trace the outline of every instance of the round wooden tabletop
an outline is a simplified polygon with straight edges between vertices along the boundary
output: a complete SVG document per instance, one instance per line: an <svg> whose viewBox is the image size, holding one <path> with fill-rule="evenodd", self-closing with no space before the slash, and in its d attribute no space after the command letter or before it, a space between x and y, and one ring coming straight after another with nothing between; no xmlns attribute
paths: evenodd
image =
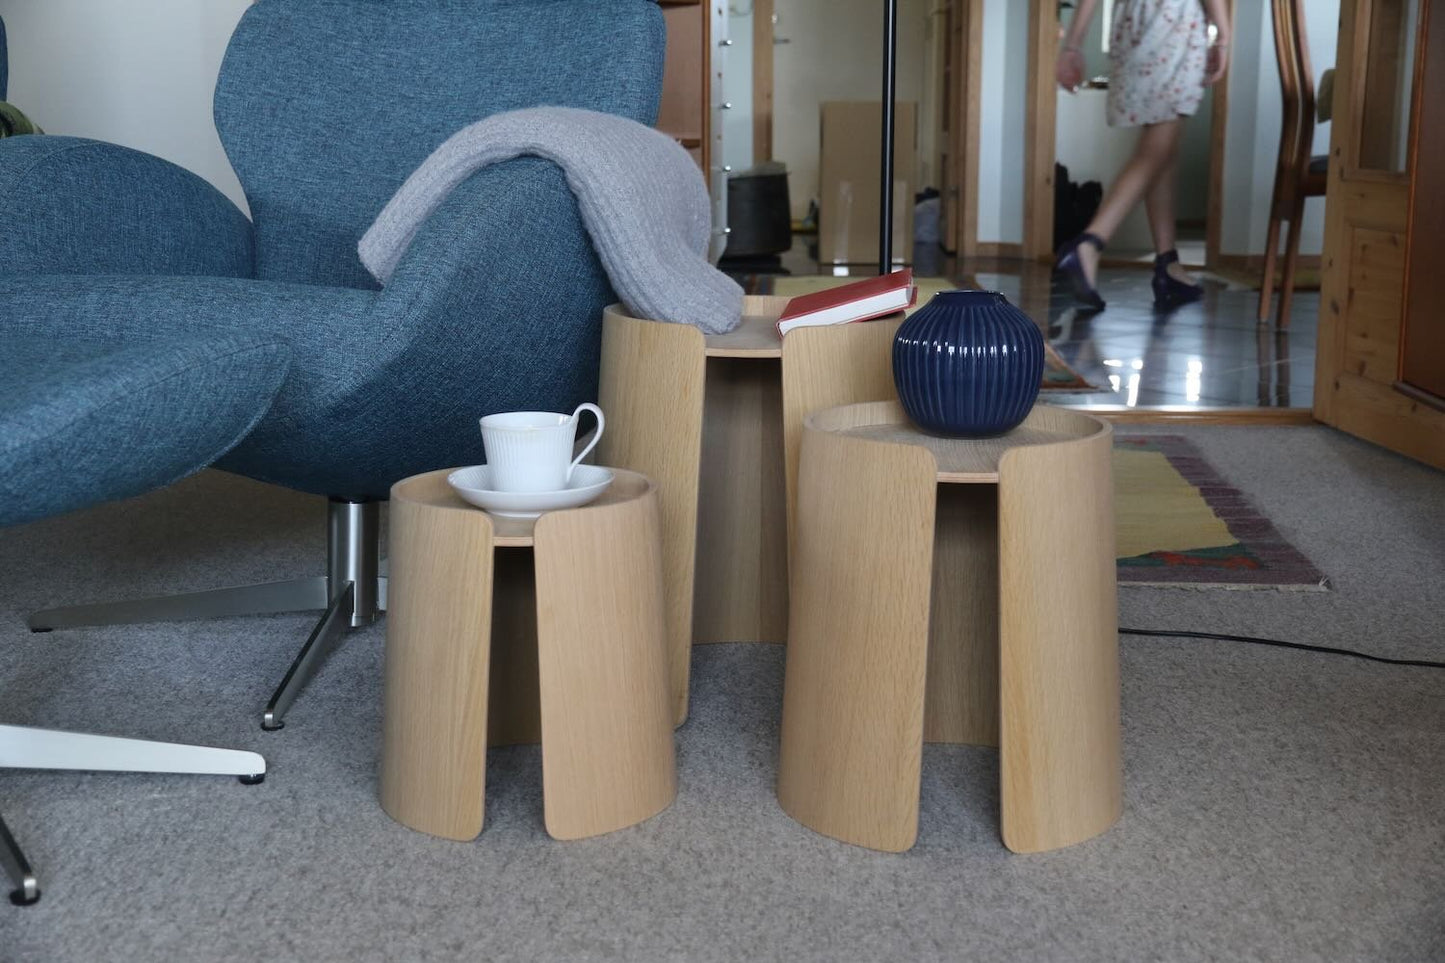
<svg viewBox="0 0 1445 963"><path fill-rule="evenodd" d="M911 445L926 448L934 455L938 466L938 481L942 483L995 484L999 481L999 466L1005 452L1018 447L1067 443L1111 430L1106 422L1083 413L1047 405L1036 405L1022 425L1002 435L985 438L951 438L928 433L913 424L899 402L871 402L831 408L816 412L804 419L806 428L837 433L885 443Z"/></svg>

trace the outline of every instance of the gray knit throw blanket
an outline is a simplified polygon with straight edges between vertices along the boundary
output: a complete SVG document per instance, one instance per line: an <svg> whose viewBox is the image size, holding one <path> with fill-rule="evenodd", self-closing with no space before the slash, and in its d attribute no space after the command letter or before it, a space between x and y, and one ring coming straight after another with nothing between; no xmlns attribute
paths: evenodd
<svg viewBox="0 0 1445 963"><path fill-rule="evenodd" d="M583 220L613 287L631 314L639 317L692 324L709 333L725 333L738 325L742 314L743 289L707 261L711 227L710 199L699 169L685 149L661 132L620 116L572 108L538 107L496 114L460 130L434 151L407 179L363 236L357 248L363 265L383 285L389 280L418 229L455 186L481 167L523 155L541 156L560 165L577 200Z"/></svg>

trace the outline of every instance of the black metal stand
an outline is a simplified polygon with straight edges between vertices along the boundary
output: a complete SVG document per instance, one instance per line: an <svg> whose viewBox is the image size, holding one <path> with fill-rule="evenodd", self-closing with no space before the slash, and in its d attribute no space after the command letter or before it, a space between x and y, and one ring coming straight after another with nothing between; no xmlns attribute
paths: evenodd
<svg viewBox="0 0 1445 963"><path fill-rule="evenodd" d="M890 273L892 265L893 181L895 130L895 103L897 36L897 0L885 0L884 57L882 100L882 145L880 199L879 275Z"/></svg>

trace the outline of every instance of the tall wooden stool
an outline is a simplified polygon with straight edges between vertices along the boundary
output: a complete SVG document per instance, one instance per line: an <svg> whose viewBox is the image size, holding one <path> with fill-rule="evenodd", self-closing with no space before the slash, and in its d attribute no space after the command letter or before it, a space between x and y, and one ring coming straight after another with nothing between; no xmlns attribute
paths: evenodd
<svg viewBox="0 0 1445 963"><path fill-rule="evenodd" d="M785 641L788 621L788 540L804 414L838 404L894 398L890 348L902 316L856 324L799 328L780 339L774 327L788 297L746 297L742 324L727 335L705 335L694 326L629 317L618 304L604 311L599 401L609 423L597 449L598 462L643 472L660 485L676 722L685 719L690 646L695 642Z"/></svg>
<svg viewBox="0 0 1445 963"><path fill-rule="evenodd" d="M677 792L664 612L660 523L654 485L643 475L619 470L607 493L587 507L546 513L536 520L494 517L463 502L447 485L445 470L399 481L391 491L390 574L380 795L384 810L403 825L435 835L462 840L477 837L483 826L485 759L487 746L538 741L542 744L545 825L553 838L570 839L602 834L643 821L669 806Z"/></svg>
<svg viewBox="0 0 1445 963"><path fill-rule="evenodd" d="M960 440L932 437L913 427L896 401L831 408L804 420L778 787L779 802L792 817L820 833L877 850L902 851L912 847L917 831L923 742L990 744L1001 748L1002 841L1015 852L1049 851L1106 831L1120 816L1122 785L1110 427L1089 416L1040 404L1021 427L996 439Z"/></svg>

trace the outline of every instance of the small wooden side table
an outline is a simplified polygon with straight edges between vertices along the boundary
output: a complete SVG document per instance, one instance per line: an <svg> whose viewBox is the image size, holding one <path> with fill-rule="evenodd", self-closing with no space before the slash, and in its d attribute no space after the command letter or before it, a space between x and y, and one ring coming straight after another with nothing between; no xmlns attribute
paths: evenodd
<svg viewBox="0 0 1445 963"><path fill-rule="evenodd" d="M726 335L705 335L694 326L629 317L618 304L604 310L599 401L609 423L596 451L599 463L624 466L652 477L660 487L668 592L668 636L672 652L675 721L685 719L690 646L695 642L785 641L788 621L788 540L804 414L838 404L896 398L891 369L891 344L902 317L857 324L796 329L780 339L774 325L788 297L746 297L742 325Z"/></svg>
<svg viewBox="0 0 1445 963"><path fill-rule="evenodd" d="M596 835L639 823L669 806L677 791L665 627L660 524L655 486L643 475L620 470L604 495L588 506L546 513L536 520L494 517L465 503L448 487L446 470L405 478L391 490L390 563L380 796L384 810L403 825L435 835L466 841L483 829L485 755L489 745L542 742L545 825L553 838L570 839Z"/></svg>
<svg viewBox="0 0 1445 963"><path fill-rule="evenodd" d="M1086 415L1040 404L1016 430L995 439L958 440L933 437L912 426L896 401L831 408L805 419L777 794L784 810L807 827L841 840L885 851L905 851L916 841L923 742L998 745L1000 754L1003 842L1018 853L1069 846L1105 831L1121 814L1122 777L1110 426Z"/></svg>

